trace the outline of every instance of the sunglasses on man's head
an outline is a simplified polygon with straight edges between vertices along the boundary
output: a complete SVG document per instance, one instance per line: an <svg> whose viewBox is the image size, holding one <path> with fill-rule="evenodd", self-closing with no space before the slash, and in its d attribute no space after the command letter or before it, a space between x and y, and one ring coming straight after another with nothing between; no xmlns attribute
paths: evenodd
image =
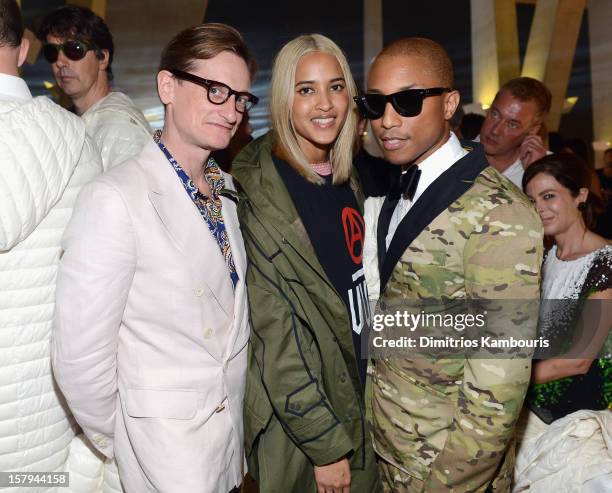
<svg viewBox="0 0 612 493"><path fill-rule="evenodd" d="M78 61L84 58L88 51L97 49L96 47L85 42L72 39L60 44L48 43L43 46L43 55L46 61L50 63L55 63L59 56L59 52L63 51L66 57L73 61Z"/></svg>
<svg viewBox="0 0 612 493"><path fill-rule="evenodd" d="M439 95L453 90L449 88L438 88L418 89L410 89L398 92L388 95L369 93L363 95L355 96L354 99L362 115L367 119L374 120L381 118L384 114L387 103L391 103L396 112L403 117L413 117L419 115L422 110L423 101L426 97Z"/></svg>

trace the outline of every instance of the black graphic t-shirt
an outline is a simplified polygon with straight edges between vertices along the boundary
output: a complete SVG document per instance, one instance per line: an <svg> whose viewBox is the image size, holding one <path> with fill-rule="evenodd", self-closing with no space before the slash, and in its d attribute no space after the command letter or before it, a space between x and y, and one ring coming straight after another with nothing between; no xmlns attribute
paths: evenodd
<svg viewBox="0 0 612 493"><path fill-rule="evenodd" d="M361 336L366 336L365 329L368 322L370 310L362 260L365 230L363 217L359 211L357 202L349 184L333 185L331 176L325 177L325 184L321 185L312 184L302 177L291 166L274 156L274 163L287 188L321 265L329 280L343 300L347 308L352 327L352 334L362 386L365 382L367 360L360 357L361 349Z"/></svg>

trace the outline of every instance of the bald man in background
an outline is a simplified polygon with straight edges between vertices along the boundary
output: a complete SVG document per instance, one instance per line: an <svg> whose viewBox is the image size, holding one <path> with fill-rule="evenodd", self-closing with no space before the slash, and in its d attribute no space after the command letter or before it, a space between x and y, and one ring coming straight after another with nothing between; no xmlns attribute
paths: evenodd
<svg viewBox="0 0 612 493"><path fill-rule="evenodd" d="M404 38L387 45L376 58L369 72L366 94L355 98L364 117L371 120L372 130L388 161L402 168L402 178L373 215L366 210L366 235L376 234L377 263L371 247L364 250L368 288L379 280L380 298L376 313L436 313L449 314L447 307L466 306L473 300L490 302L495 314L487 318L486 329L500 328L519 333L515 321L521 318L521 331L535 335L542 245L541 222L524 195L488 163L480 143L460 142L448 126L460 100L459 93L453 89L453 67L448 55L440 45L427 38ZM463 350L444 360L434 349L423 355L406 348L376 360L370 375L374 443L385 488L389 492L462 492L509 491L513 459L510 443L530 377L530 359L511 359L506 355L485 359ZM456 323L442 334L457 337L467 335ZM427 328L413 334L439 335ZM515 308L532 317L516 317ZM525 303L500 303L525 298ZM378 263L379 277L370 267ZM494 327L493 322L512 324Z"/></svg>

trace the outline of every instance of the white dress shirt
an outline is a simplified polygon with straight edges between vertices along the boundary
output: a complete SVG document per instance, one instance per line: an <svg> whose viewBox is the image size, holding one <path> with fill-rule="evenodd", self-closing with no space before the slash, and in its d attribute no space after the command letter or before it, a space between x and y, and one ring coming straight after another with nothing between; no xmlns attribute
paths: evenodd
<svg viewBox="0 0 612 493"><path fill-rule="evenodd" d="M0 101L27 101L33 98L26 83L22 78L11 75L0 73Z"/></svg>
<svg viewBox="0 0 612 493"><path fill-rule="evenodd" d="M450 132L449 140L417 166L421 171L421 175L412 201L401 197L398 202L391 218L388 231L386 238L386 246L387 250L400 223L413 205L430 185L456 162L465 156L468 152L461 145L454 133Z"/></svg>
<svg viewBox="0 0 612 493"><path fill-rule="evenodd" d="M514 183L522 191L522 180L525 170L519 154L519 157L507 168L500 173ZM480 134L473 140L476 142L480 142Z"/></svg>
<svg viewBox="0 0 612 493"><path fill-rule="evenodd" d="M524 173L524 166L519 156L516 161L503 171L502 174L515 184L518 188L522 190L522 180Z"/></svg>

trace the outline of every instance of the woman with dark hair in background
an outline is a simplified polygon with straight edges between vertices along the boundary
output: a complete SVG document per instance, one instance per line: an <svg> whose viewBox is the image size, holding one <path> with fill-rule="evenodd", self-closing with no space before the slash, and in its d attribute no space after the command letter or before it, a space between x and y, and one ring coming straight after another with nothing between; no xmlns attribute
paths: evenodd
<svg viewBox="0 0 612 493"><path fill-rule="evenodd" d="M272 132L248 145L233 163L233 171L245 191L238 208L249 264L247 280L252 329L245 403L245 436L250 473L256 478L261 493L317 493L380 492L380 487L364 410L365 360L358 359L361 333L369 314L362 258L364 227L360 203L352 184L352 162L357 133L357 116L351 101L357 91L344 54L334 42L319 34L299 36L285 45L275 59L271 82L270 104Z"/></svg>
<svg viewBox="0 0 612 493"><path fill-rule="evenodd" d="M526 425L521 427L523 434L517 457L515 491L609 491L612 466L612 416L608 409L612 402L611 380L612 370L607 339L612 325L612 245L604 238L590 231L600 198L590 192L590 176L586 164L573 154L561 153L544 157L526 169L523 179L523 188L537 210L543 222L545 234L554 239L554 244L544 260L539 335L551 342L550 358L535 362L533 366L532 383L527 396Z"/></svg>

